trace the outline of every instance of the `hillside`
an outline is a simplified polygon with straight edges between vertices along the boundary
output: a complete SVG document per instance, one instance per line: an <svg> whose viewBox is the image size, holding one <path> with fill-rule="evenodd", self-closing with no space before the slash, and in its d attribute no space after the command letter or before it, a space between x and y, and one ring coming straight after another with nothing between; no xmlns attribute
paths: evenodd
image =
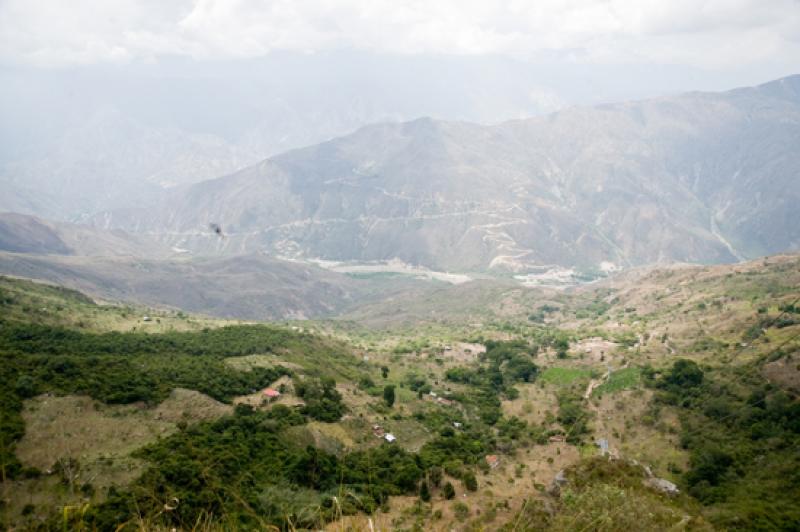
<svg viewBox="0 0 800 532"><path fill-rule="evenodd" d="M138 236L119 231L102 231L83 225L49 221L36 217L15 213L0 213L0 251L44 255L116 256L134 256L160 258L177 255L174 251L146 236Z"/></svg>
<svg viewBox="0 0 800 532"><path fill-rule="evenodd" d="M271 258L260 254L214 258L180 258L159 260L133 257L49 256L0 252L0 273L41 280L83 291L99 299L189 311L217 317L256 320L276 320L316 318L337 315L357 305L404 291L414 293L428 289L431 283L408 276L361 278L329 271L315 266Z"/></svg>
<svg viewBox="0 0 800 532"><path fill-rule="evenodd" d="M94 225L145 233L162 242L201 254L236 254L258 250L281 256L349 261L399 260L441 271L535 271L552 267L574 268L587 273L648 264L678 262L724 263L798 248L800 234L793 220L800 193L798 143L800 139L800 75L753 87L721 93L690 93L652 100L570 109L545 116L488 126L428 119L368 126L351 135L279 155L235 174L174 191L159 208L115 211L95 217ZM228 237L221 246L208 227L211 222L220 224Z"/></svg>
<svg viewBox="0 0 800 532"><path fill-rule="evenodd" d="M376 529L575 529L605 518L611 529L634 528L694 530L771 528L790 529L798 522L795 446L800 442L797 357L800 346L800 256L787 254L742 264L641 269L573 290L557 291L498 284L468 283L402 299L396 321L376 305L371 329L350 321L298 322L293 326L237 325L157 310L146 323L141 308L100 306L77 292L10 279L0 281L0 353L3 357L3 403L3 455L6 522L50 528L69 526L110 527L126 521L147 529L201 522L204 530L251 526L318 527ZM283 391L274 403L262 398L265 385ZM55 503L83 510L56 511ZM673 481L679 494L662 492ZM382 444L385 432L398 440Z"/></svg>

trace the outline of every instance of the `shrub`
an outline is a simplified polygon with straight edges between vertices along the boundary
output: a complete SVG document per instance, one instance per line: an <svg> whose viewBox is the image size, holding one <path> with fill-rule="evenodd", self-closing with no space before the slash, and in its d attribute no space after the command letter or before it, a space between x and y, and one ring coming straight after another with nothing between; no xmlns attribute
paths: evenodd
<svg viewBox="0 0 800 532"><path fill-rule="evenodd" d="M387 406L391 408L395 402L395 385L388 385L384 387L383 394L383 399Z"/></svg>
<svg viewBox="0 0 800 532"><path fill-rule="evenodd" d="M473 492L478 490L478 484L476 478L473 472L467 471L463 476L462 480L464 485L467 490Z"/></svg>
<svg viewBox="0 0 800 532"><path fill-rule="evenodd" d="M453 505L453 509L454 515L459 521L463 521L467 519L470 515L470 511L469 507L464 503L460 501L456 501Z"/></svg>
<svg viewBox="0 0 800 532"><path fill-rule="evenodd" d="M427 480L423 480L420 484L419 495L420 499L424 502L429 502L431 498L431 495Z"/></svg>

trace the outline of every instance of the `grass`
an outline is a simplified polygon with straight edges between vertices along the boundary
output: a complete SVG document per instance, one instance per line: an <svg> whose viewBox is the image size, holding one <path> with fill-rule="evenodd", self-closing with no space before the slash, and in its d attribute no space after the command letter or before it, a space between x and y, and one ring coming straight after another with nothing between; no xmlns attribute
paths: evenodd
<svg viewBox="0 0 800 532"><path fill-rule="evenodd" d="M44 395L26 400L23 413L26 423L26 433L17 448L19 457L26 465L35 467L42 471L50 470L58 462L70 458L76 460L74 482L66 486L58 473L14 482L7 502L7 509L10 515L18 517L25 506L30 505L36 508L32 517L45 518L52 506L80 504L87 496L80 490L80 486L91 485L94 490L89 498L92 503L102 501L107 488L111 486L125 486L141 474L145 466L142 460L130 457L131 452L175 432L178 422L194 422L218 418L231 412L232 408L195 391L177 389L156 408L144 408L139 405L105 405L84 396L60 396Z"/></svg>
<svg viewBox="0 0 800 532"><path fill-rule="evenodd" d="M547 369L537 378L542 382L559 386L567 386L579 380L586 380L590 378L592 373L591 370L576 368L551 367Z"/></svg>
<svg viewBox="0 0 800 532"><path fill-rule="evenodd" d="M593 391L593 395L601 395L607 393L612 393L623 390L631 389L639 385L641 377L641 370L637 367L628 367L612 372L607 380Z"/></svg>
<svg viewBox="0 0 800 532"><path fill-rule="evenodd" d="M151 333L160 333L170 331L190 331L217 327L234 323L230 320L201 317L196 315L189 316L179 311L149 308L141 306L127 305L100 304L80 292L62 287L12 277L0 276L0 310L4 320L70 328L94 332L123 331L135 331ZM144 320L146 315L150 321Z"/></svg>

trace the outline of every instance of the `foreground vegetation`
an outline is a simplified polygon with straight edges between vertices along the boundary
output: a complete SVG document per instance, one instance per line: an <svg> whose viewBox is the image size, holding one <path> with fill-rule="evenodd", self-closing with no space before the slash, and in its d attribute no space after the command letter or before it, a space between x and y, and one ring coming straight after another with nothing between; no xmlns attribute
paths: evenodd
<svg viewBox="0 0 800 532"><path fill-rule="evenodd" d="M185 318L186 326L148 330L141 321L126 323L121 307L101 307L78 293L12 280L0 280L0 379L3 490L38 490L59 504L7 496L2 508L6 524L34 528L110 528L291 529L337 527L394 529L619 530L624 529L729 530L796 530L798 526L800 423L800 260L789 259L734 267L654 272L632 284L596 286L585 292L518 301L506 319L449 328L439 323L366 333L350 324L244 325ZM99 409L126 404L140 416L167 416L165 430L112 457L99 450L100 459L130 465L130 473L120 481L75 472L88 467L86 456L64 450L51 465L36 467L19 456L32 406L46 403L47 394L91 397ZM188 417L164 409L176 389L194 390L192 399L220 403L212 416ZM281 390L280 399L266 399L260 391L269 386ZM84 317L80 325L65 316L67 308ZM667 479L677 485L677 494L659 489ZM62 313L31 311L63 307Z"/></svg>

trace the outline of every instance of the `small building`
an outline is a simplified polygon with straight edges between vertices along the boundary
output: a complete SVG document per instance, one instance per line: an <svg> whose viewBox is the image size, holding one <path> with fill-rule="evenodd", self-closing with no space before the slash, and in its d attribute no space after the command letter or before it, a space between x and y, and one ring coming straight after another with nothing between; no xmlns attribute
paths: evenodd
<svg viewBox="0 0 800 532"><path fill-rule="evenodd" d="M143 316L142 320L145 322L150 322L152 320L150 316Z"/></svg>
<svg viewBox="0 0 800 532"><path fill-rule="evenodd" d="M564 442L566 438L562 435L554 435L549 437L549 442L553 443L557 443Z"/></svg>
<svg viewBox="0 0 800 532"><path fill-rule="evenodd" d="M462 427L462 423L458 422L453 422L453 427L457 429L460 429Z"/></svg>
<svg viewBox="0 0 800 532"><path fill-rule="evenodd" d="M596 442L597 447L599 447L602 456L606 456L609 452L609 443L607 439L598 439Z"/></svg>
<svg viewBox="0 0 800 532"><path fill-rule="evenodd" d="M281 394L279 391L272 388L266 388L266 389L262 391L264 396L270 399L275 399L281 396Z"/></svg>
<svg viewBox="0 0 800 532"><path fill-rule="evenodd" d="M486 454L485 459L487 463L491 469L494 469L499 466L500 460L499 456L495 455L487 455Z"/></svg>
<svg viewBox="0 0 800 532"><path fill-rule="evenodd" d="M392 434L390 433L388 433L384 435L384 439L389 443L392 443L396 441L396 437Z"/></svg>

